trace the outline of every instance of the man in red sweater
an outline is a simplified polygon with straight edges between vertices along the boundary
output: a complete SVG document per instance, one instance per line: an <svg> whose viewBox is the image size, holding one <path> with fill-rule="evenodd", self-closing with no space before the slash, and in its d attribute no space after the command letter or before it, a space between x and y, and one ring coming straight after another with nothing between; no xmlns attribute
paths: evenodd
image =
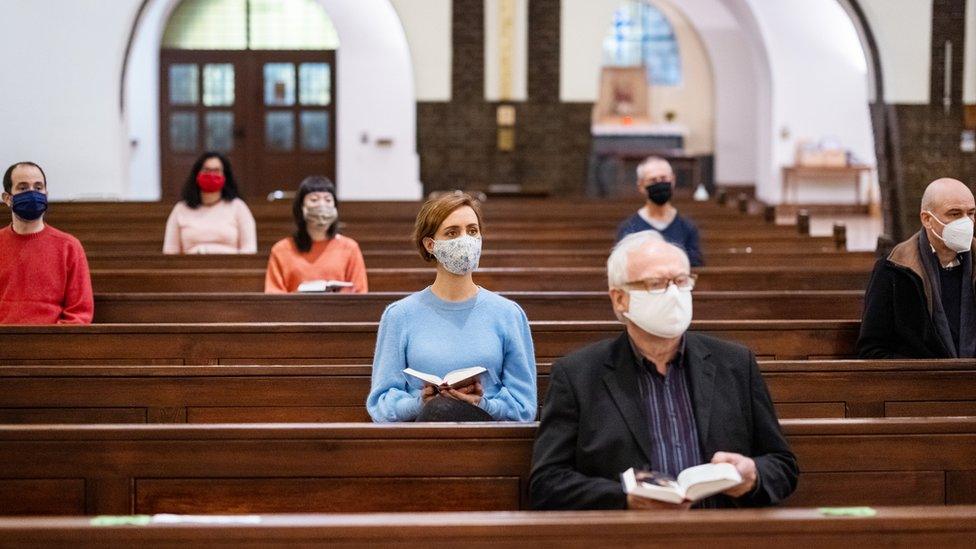
<svg viewBox="0 0 976 549"><path fill-rule="evenodd" d="M45 225L43 215L47 208L47 186L45 174L39 166L31 162L20 162L7 169L4 175L2 200L12 211L12 223L0 230L0 324L90 324L93 317L94 304L88 265L83 247L75 237Z"/></svg>

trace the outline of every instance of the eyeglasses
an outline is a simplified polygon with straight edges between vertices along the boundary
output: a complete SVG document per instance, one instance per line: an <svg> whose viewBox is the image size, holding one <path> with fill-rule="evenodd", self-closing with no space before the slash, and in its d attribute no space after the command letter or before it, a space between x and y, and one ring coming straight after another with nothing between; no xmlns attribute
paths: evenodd
<svg viewBox="0 0 976 549"><path fill-rule="evenodd" d="M690 291L694 288L698 275L696 274L685 274L670 278L650 278L626 283L624 287L631 287L628 289L636 289L645 290L651 293L665 293L672 283L681 291Z"/></svg>

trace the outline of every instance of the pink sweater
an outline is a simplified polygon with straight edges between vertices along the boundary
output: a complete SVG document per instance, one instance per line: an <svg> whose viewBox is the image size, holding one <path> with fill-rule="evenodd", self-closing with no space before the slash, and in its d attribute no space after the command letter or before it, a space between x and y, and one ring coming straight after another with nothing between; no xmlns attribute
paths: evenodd
<svg viewBox="0 0 976 549"><path fill-rule="evenodd" d="M222 200L211 206L202 205L195 209L191 209L183 202L178 203L172 211L167 222L163 250L163 254L252 254L257 252L257 241L255 220L247 206L242 200L236 198L230 202Z"/></svg>

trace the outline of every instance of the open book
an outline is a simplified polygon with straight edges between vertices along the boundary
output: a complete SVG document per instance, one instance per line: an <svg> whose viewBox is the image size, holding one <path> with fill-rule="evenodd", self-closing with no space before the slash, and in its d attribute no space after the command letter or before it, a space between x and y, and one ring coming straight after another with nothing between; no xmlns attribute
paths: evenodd
<svg viewBox="0 0 976 549"><path fill-rule="evenodd" d="M411 368L407 368L402 371L409 375L435 387L448 386L455 389L469 385L475 382L482 373L487 372L486 368L479 366L475 366L451 371L442 378L435 375L418 371Z"/></svg>
<svg viewBox="0 0 976 549"><path fill-rule="evenodd" d="M315 280L311 281L307 281L300 284L297 289L298 292L338 292L341 288L352 287L354 283L350 282L333 280Z"/></svg>
<svg viewBox="0 0 976 549"><path fill-rule="evenodd" d="M734 465L727 463L709 464L709 463L684 469L675 480L669 476L656 472L636 471L632 468L621 474L624 491L629 494L665 502L679 504L686 501L696 501L724 491L743 482Z"/></svg>

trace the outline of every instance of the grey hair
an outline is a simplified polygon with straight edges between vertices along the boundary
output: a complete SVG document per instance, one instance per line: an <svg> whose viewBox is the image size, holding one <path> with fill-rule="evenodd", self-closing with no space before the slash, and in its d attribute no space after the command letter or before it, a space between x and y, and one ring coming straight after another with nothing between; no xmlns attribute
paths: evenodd
<svg viewBox="0 0 976 549"><path fill-rule="evenodd" d="M641 179L644 171L653 164L662 163L666 165L673 176L673 168L668 160L659 156L649 156L642 161L637 167L636 170L637 178Z"/></svg>
<svg viewBox="0 0 976 549"><path fill-rule="evenodd" d="M627 283L628 255L645 244L652 241L659 242L665 242L664 238L658 232L651 230L645 230L628 235L617 243L611 252L607 262L608 289L620 289Z"/></svg>

